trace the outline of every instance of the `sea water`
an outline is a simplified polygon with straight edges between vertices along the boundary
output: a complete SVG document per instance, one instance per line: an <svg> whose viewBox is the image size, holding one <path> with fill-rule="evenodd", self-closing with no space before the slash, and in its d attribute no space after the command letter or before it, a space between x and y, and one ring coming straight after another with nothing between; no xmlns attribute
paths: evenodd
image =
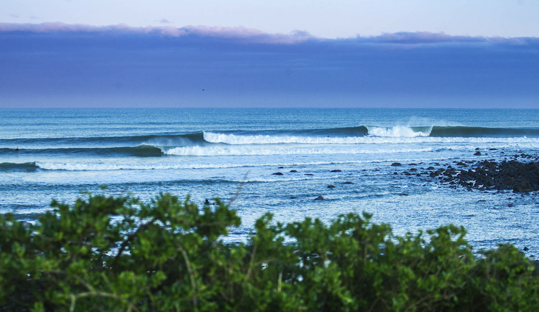
<svg viewBox="0 0 539 312"><path fill-rule="evenodd" d="M373 214L374 222L388 222L399 235L451 223L468 229L467 238L475 249L495 248L497 243L511 243L520 248L529 247L528 256L539 256L539 201L536 193L525 195L503 192L472 190L442 184L425 173L429 166L448 166L460 161L512 159L515 154L539 154L539 110L363 109L253 109L0 109L0 213L13 212L19 219L33 222L48 209L52 199L70 203L87 191L99 192L101 184L109 186L106 193L118 195L130 192L147 202L163 191L182 197L190 194L192 201L202 206L205 200L218 197L226 202L239 195L232 205L242 218L242 226L231 230L230 241L242 241L252 231L255 220L265 213L272 213L276 221L289 222L311 217L329 221L342 213L366 211ZM414 167L420 176L403 174ZM402 163L400 167L390 166L396 162ZM474 155L477 148L482 155ZM325 200L314 200L321 195Z"/></svg>

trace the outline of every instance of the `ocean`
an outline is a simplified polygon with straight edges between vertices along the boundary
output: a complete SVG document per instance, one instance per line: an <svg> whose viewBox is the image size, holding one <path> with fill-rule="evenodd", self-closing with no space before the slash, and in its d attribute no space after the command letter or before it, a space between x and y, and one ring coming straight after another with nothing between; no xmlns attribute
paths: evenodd
<svg viewBox="0 0 539 312"><path fill-rule="evenodd" d="M95 109L0 109L0 213L12 212L21 220L33 222L48 209L52 199L70 203L88 191L115 195L131 193L147 202L162 192L169 192L183 198L189 194L193 202L202 205L206 199L220 198L226 202L238 194L233 206L242 218L242 226L231 230L229 241L243 241L252 230L255 220L265 213L273 213L277 222L289 222L311 217L328 221L343 213L365 211L373 214L373 222L389 223L397 235L433 228L450 223L467 228L467 239L476 250L495 248L497 243L511 243L521 249L528 247L527 256L539 256L539 200L536 193L524 195L507 192L472 190L443 184L424 173L427 167L446 166L460 161L493 160L500 161L521 153L537 155L539 150L539 110L437 109ZM402 172L412 169L418 174L407 175ZM107 185L108 189L101 192L100 185ZM398 161L402 166L391 166ZM325 200L314 200L321 195Z"/></svg>

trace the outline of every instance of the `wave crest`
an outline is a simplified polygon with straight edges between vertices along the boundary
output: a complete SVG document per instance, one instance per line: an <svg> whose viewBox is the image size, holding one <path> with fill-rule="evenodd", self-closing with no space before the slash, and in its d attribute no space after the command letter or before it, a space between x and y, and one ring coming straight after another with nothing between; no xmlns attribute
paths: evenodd
<svg viewBox="0 0 539 312"><path fill-rule="evenodd" d="M386 137L425 137L430 135L432 127L418 127L414 128L405 126L396 126L392 127L367 127L369 136Z"/></svg>

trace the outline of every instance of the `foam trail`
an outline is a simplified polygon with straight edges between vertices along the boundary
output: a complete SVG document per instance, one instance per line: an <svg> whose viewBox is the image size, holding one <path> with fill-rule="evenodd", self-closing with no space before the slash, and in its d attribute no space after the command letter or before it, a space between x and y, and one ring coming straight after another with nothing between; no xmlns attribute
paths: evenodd
<svg viewBox="0 0 539 312"><path fill-rule="evenodd" d="M285 136L263 135L245 135L225 134L208 132L204 132L204 141L211 143L221 143L233 145L278 144L354 144L363 143L364 137L326 137L310 136L312 137L304 136Z"/></svg>
<svg viewBox="0 0 539 312"><path fill-rule="evenodd" d="M193 169L217 169L240 168L263 167L290 166L312 166L338 164L354 164L374 162L379 162L379 160L364 161L362 160L351 160L349 161L326 161L306 162L276 163L278 162L268 163L244 163L232 164L228 163L222 164L210 164L172 163L140 164L107 164L85 163L38 162L36 167L44 170L75 171L102 171L125 170L170 170Z"/></svg>
<svg viewBox="0 0 539 312"><path fill-rule="evenodd" d="M263 148L241 147L204 147L196 146L194 147L185 147L175 148L167 151L165 154L179 156L256 156L279 155L309 155L332 154L367 154L390 153L428 152L433 150L432 148L410 149L377 149L373 150L353 149L318 148Z"/></svg>
<svg viewBox="0 0 539 312"><path fill-rule="evenodd" d="M210 143L222 143L232 145L252 145L275 144L398 144L421 143L442 143L446 144L461 143L539 143L539 138L515 137L433 137L429 136L430 128L419 128L417 132L412 128L399 126L390 128L376 127L369 129L369 136L347 137L318 137L284 136L252 135L244 135L224 134L205 132L204 135L205 140ZM371 135L371 131L375 133Z"/></svg>

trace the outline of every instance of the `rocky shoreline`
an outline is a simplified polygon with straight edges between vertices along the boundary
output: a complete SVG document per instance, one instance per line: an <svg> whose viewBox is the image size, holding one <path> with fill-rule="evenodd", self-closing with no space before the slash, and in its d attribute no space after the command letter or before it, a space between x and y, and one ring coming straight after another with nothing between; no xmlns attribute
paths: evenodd
<svg viewBox="0 0 539 312"><path fill-rule="evenodd" d="M419 177L426 182L431 182L454 188L463 187L469 190L508 192L527 194L533 192L539 193L539 156L524 154L511 155L513 156L504 155L505 159L498 161L494 159L470 160L461 160L450 163L422 163L424 162L404 164L397 162L390 164L396 169L393 175L403 175L409 178ZM484 156L488 156L487 152L482 152L477 149L472 157ZM283 176L283 172L275 172L271 175ZM324 200L324 196L317 196L314 200ZM342 172L340 169L330 170L335 173ZM330 189L335 188L335 185L326 185ZM497 150L493 148L487 151L491 153ZM354 184L351 182L347 181L340 184ZM299 173L294 169L289 171L291 173ZM314 174L308 173L304 173L305 176L311 176ZM406 196L409 194L401 194L400 195ZM284 169L284 167L279 167L279 169Z"/></svg>
<svg viewBox="0 0 539 312"><path fill-rule="evenodd" d="M539 156L535 156L523 154L519 154L499 162L493 160L455 161L451 164L432 164L421 172L416 168L417 164L409 164L413 167L404 171L403 174L429 177L431 181L449 185L453 187L464 187L471 191L472 189L480 190L511 191L515 193L526 193L539 191ZM401 164L393 162L392 166L400 166ZM474 155L479 156L482 152L476 151Z"/></svg>

